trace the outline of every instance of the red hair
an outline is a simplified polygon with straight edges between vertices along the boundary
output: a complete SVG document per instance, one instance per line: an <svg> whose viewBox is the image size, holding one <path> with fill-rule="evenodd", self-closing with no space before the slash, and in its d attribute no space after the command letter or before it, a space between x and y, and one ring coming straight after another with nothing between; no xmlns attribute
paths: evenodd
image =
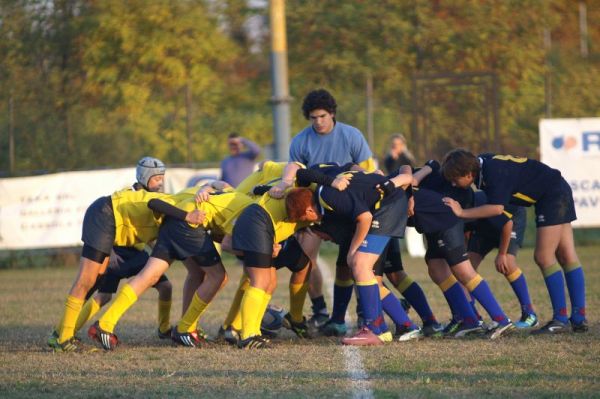
<svg viewBox="0 0 600 399"><path fill-rule="evenodd" d="M296 188L289 191L285 199L286 203L286 208L289 220L298 220L305 215L307 209L313 206L313 193L310 189L306 188Z"/></svg>

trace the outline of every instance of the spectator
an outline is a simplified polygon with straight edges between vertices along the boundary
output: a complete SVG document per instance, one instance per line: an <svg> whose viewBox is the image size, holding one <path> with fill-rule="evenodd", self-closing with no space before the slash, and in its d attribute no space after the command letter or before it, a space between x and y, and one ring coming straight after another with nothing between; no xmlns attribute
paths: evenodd
<svg viewBox="0 0 600 399"><path fill-rule="evenodd" d="M416 166L414 157L407 147L406 138L401 134L393 134L390 139L390 148L384 159L384 166L388 174L396 171L403 165L409 165L412 167Z"/></svg>
<svg viewBox="0 0 600 399"><path fill-rule="evenodd" d="M253 172L255 160L260 155L260 147L255 143L245 138L239 136L237 133L233 132L228 137L228 144L230 155L221 162L221 179L234 187L235 187L249 175ZM245 146L245 151L242 150Z"/></svg>

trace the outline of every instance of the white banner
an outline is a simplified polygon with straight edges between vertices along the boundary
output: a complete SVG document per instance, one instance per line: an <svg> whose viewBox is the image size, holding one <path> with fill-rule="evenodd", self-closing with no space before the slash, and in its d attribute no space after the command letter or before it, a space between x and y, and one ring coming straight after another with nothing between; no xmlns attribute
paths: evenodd
<svg viewBox="0 0 600 399"><path fill-rule="evenodd" d="M572 225L576 227L600 227L600 118L583 118L581 119L544 119L540 121L540 147L541 161L554 168L558 169L570 185L572 189L577 213L577 219Z"/></svg>
<svg viewBox="0 0 600 399"><path fill-rule="evenodd" d="M86 209L96 198L109 195L113 192L132 185L135 181L135 168L94 171L69 172L30 177L0 179L0 250L65 247L81 245L81 226ZM196 169L175 168L166 170L165 191L171 193L177 192L184 188L216 178L221 174L218 168L194 170Z"/></svg>

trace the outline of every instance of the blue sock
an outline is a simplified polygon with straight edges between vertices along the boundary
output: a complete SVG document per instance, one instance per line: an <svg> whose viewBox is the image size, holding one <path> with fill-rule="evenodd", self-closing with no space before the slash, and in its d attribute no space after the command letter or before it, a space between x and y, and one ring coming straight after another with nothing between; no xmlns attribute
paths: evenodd
<svg viewBox="0 0 600 399"><path fill-rule="evenodd" d="M578 324L585 320L585 282L584 273L581 265L575 265L565 267L565 278L571 302L572 309L571 312L571 319L573 323Z"/></svg>
<svg viewBox="0 0 600 399"><path fill-rule="evenodd" d="M513 290L519 301L521 309L523 314L535 314L533 308L528 290L528 286L524 275L520 269L518 269L506 277L510 283Z"/></svg>
<svg viewBox="0 0 600 399"><path fill-rule="evenodd" d="M480 275L476 275L472 280L467 283L467 287L471 293L484 308L493 320L497 322L501 325L505 325L509 323L509 321L490 289L487 283Z"/></svg>
<svg viewBox="0 0 600 399"><path fill-rule="evenodd" d="M359 306L361 307L364 319L367 326L372 332L378 335L387 331L387 327L381 313L381 302L380 298L379 287L376 280L368 282L357 283L356 287L358 294Z"/></svg>
<svg viewBox="0 0 600 399"><path fill-rule="evenodd" d="M443 292L446 299L449 304L453 314L457 316L466 326L472 327L478 324L478 319L467 299L462 286L458 282L454 282L450 287Z"/></svg>
<svg viewBox="0 0 600 399"><path fill-rule="evenodd" d="M347 310L348 305L352 296L353 288L353 283L351 279L348 284L347 282L341 282L341 284L336 279L336 283L334 285L333 308L332 309L331 320L337 323L341 324L345 322L345 317Z"/></svg>
<svg viewBox="0 0 600 399"><path fill-rule="evenodd" d="M415 310L422 320L424 324L433 322L437 322L435 317L424 293L420 286L416 282L412 282L409 286L402 291L398 288L403 297L406 299Z"/></svg>
<svg viewBox="0 0 600 399"><path fill-rule="evenodd" d="M313 314L317 314L322 313L327 314L327 309L323 294L321 296L313 298L311 298Z"/></svg>
<svg viewBox="0 0 600 399"><path fill-rule="evenodd" d="M471 307L477 318L477 320L481 321L482 319L482 317L478 311L476 304L475 298L471 295L469 299L469 303L471 306Z"/></svg>
<svg viewBox="0 0 600 399"><path fill-rule="evenodd" d="M397 326L407 327L411 329L416 329L417 327L410 319L404 310L400 302L397 297L388 291L388 294L384 297L381 300L383 310L392 320L395 324Z"/></svg>
<svg viewBox="0 0 600 399"><path fill-rule="evenodd" d="M568 321L566 305L565 287L565 283L562 270L558 264L555 265L543 270L544 278L549 294L551 300L553 311L553 319L557 320L563 323L567 323Z"/></svg>

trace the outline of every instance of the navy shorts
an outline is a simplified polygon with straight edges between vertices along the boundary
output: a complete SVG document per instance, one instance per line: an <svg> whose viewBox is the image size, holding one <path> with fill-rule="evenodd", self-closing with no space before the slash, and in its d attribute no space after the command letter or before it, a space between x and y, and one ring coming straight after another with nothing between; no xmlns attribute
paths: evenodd
<svg viewBox="0 0 600 399"><path fill-rule="evenodd" d="M451 266L456 265L468 259L465 246L464 227L464 223L460 222L448 229L440 232L425 234L427 245L427 250L425 256L425 260L434 259L444 259Z"/></svg>
<svg viewBox="0 0 600 399"><path fill-rule="evenodd" d="M198 265L205 267L214 265L220 262L220 256L209 234L201 227L193 228L186 222L166 216L159 230L158 238L153 250L151 256L157 258L170 262L174 260L184 260L188 258L193 258Z"/></svg>
<svg viewBox="0 0 600 399"><path fill-rule="evenodd" d="M467 246L469 252L477 253L483 258L495 248L499 248L501 233L499 231L488 225L484 226L489 226L488 230L475 229L472 233ZM526 226L526 211L524 207L519 207L517 211L512 215L513 227L507 253L516 256L523 243Z"/></svg>
<svg viewBox="0 0 600 399"><path fill-rule="evenodd" d="M144 250L138 250L132 247L125 247L115 246L111 252L109 264L106 272L102 278L98 288L98 292L111 294L116 293L121 279L132 277L138 274L145 266L149 258L149 254ZM158 284L164 281L168 281L167 276L163 274L159 279Z"/></svg>
<svg viewBox="0 0 600 399"><path fill-rule="evenodd" d="M303 270L308 264L310 260L308 256L305 254L296 238L292 236L282 243L282 248L277 257L272 261L276 269L287 268L293 272L297 272Z"/></svg>
<svg viewBox="0 0 600 399"><path fill-rule="evenodd" d="M83 222L82 233L82 240L85 246L90 247L108 256L110 253L115 241L116 229L114 214L111 197L101 197L94 201L86 210ZM85 250L82 256L87 257Z"/></svg>
<svg viewBox="0 0 600 399"><path fill-rule="evenodd" d="M272 267L272 261L273 247L275 234L272 220L270 216L263 208L253 203L243 210L237 220L233 229L232 238L232 246L234 250L243 252L243 262L245 267L251 267L268 268Z"/></svg>
<svg viewBox="0 0 600 399"><path fill-rule="evenodd" d="M401 255L400 239L396 238L390 240L384 252L377 261L374 267L375 274L378 276L383 276L383 274L393 273L394 272L403 271L403 265Z"/></svg>
<svg viewBox="0 0 600 399"><path fill-rule="evenodd" d="M372 212L373 216L371 227L368 233L370 235L386 236L389 237L400 238L404 237L407 221L408 200L405 192L400 190L397 194L389 198L383 200L380 208Z"/></svg>
<svg viewBox="0 0 600 399"><path fill-rule="evenodd" d="M540 227L558 225L572 222L577 219L573 197L571 188L564 178L560 176L559 181L535 203L536 226Z"/></svg>

